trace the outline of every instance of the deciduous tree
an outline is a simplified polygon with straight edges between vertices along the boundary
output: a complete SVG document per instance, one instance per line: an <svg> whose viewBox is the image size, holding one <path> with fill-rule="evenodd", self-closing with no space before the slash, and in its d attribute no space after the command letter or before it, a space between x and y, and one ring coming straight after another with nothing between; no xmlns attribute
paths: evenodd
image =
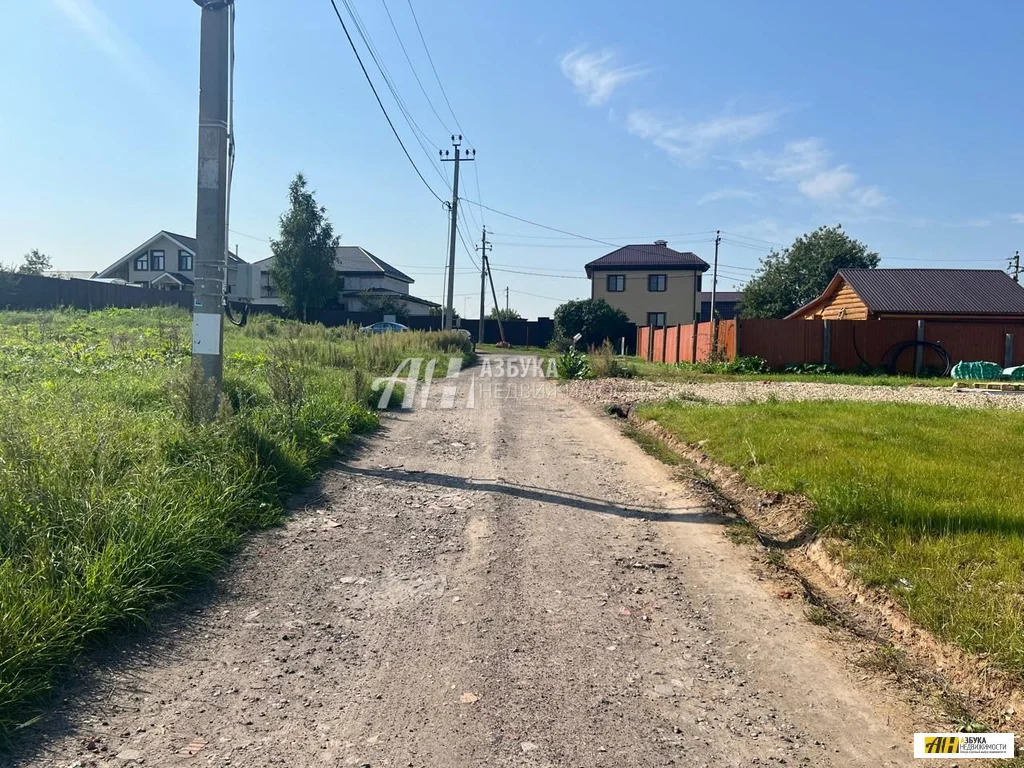
<svg viewBox="0 0 1024 768"><path fill-rule="evenodd" d="M846 234L838 223L834 226L823 226L813 232L797 238L792 245L780 251L773 251L763 258L757 272L744 288L744 296L740 308L741 317L782 318L821 295L838 270L845 268L877 268L880 258L877 253L869 251L866 245Z"/></svg>
<svg viewBox="0 0 1024 768"><path fill-rule="evenodd" d="M318 204L303 174L298 173L289 188L290 208L280 219L280 237L270 243L274 259L271 269L271 279L286 308L294 315L308 323L310 313L317 313L336 299L340 288L340 280L335 267L335 251L339 242L327 217L327 210Z"/></svg>

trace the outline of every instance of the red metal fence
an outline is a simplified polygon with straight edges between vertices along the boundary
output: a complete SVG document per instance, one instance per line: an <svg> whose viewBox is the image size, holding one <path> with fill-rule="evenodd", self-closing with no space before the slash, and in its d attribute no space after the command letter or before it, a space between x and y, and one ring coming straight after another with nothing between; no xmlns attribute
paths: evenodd
<svg viewBox="0 0 1024 768"><path fill-rule="evenodd" d="M851 320L803 320L748 319L718 321L718 359L730 360L742 355L764 358L773 369L781 369L791 364L828 363L841 370L852 371L864 366L882 368L888 365L893 347L901 342L921 339L939 344L948 352L953 362L985 360L1006 366L1024 364L1024 319L1018 322L955 322L939 320L889 319L863 321ZM662 328L638 327L637 332L637 354L647 360L669 363L704 361L714 358L712 322ZM897 366L901 372L912 373L916 366L916 351L912 347L898 357ZM938 353L926 348L921 357L922 368L926 369L940 365Z"/></svg>

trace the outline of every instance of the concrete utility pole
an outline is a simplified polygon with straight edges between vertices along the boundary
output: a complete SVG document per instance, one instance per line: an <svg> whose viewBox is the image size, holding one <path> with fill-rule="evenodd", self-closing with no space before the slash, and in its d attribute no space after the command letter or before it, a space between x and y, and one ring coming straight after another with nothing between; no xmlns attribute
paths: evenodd
<svg viewBox="0 0 1024 768"><path fill-rule="evenodd" d="M223 310L228 240L228 181L232 53L234 10L233 0L194 0L202 8L201 39L197 204L194 304L193 309L193 364L201 367L204 379L213 383L215 399L219 397L222 377Z"/></svg>
<svg viewBox="0 0 1024 768"><path fill-rule="evenodd" d="M451 207L451 229L450 234L447 297L442 329L449 330L454 327L453 316L455 261L456 243L458 220L458 197L460 161L470 161L475 159L475 150L467 150L465 158L461 156L460 147L463 135L452 135L451 139L454 149L454 159L448 150L439 150L440 157L442 162L454 162L453 196Z"/></svg>
<svg viewBox="0 0 1024 768"><path fill-rule="evenodd" d="M481 255L481 278L478 333L477 343L484 343L485 323L485 300L486 280L488 271L487 258L487 253L493 246L487 241L486 234L486 229L484 226L482 234L482 243L476 248Z"/></svg>
<svg viewBox="0 0 1024 768"><path fill-rule="evenodd" d="M715 248L712 285L711 291L710 312L710 321L714 322L715 316L717 285L719 242L721 242L720 231L716 231Z"/></svg>
<svg viewBox="0 0 1024 768"><path fill-rule="evenodd" d="M498 310L499 306L492 276L489 267L488 267L487 271L491 288L495 309ZM506 337L504 333L503 323L500 312L496 312L500 335L502 344L506 342ZM487 259L486 252L483 256L486 264Z"/></svg>
<svg viewBox="0 0 1024 768"><path fill-rule="evenodd" d="M506 303L505 307L506 313L506 317L508 316L509 308L509 288L507 285L505 291Z"/></svg>
<svg viewBox="0 0 1024 768"><path fill-rule="evenodd" d="M1020 254L1018 249L1011 259L1011 264L1010 268L1015 281L1019 283L1020 281L1021 268L1020 261Z"/></svg>

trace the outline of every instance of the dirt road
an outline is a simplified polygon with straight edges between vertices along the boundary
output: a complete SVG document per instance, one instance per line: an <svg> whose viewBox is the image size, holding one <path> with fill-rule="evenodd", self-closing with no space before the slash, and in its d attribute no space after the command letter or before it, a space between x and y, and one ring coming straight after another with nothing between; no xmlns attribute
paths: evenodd
<svg viewBox="0 0 1024 768"><path fill-rule="evenodd" d="M758 578L748 551L723 537L720 517L707 513L664 468L619 434L615 424L562 395L547 381L482 376L478 367L460 377L454 408L442 407L443 389L435 384L428 406L386 417L384 430L347 462L332 469L286 527L255 536L203 606L160 629L88 685L89 694L66 703L43 722L44 735L16 763L23 766L430 766L881 766L911 765L912 719L878 682L848 664L825 630L804 619L800 599L779 600L776 585Z"/></svg>

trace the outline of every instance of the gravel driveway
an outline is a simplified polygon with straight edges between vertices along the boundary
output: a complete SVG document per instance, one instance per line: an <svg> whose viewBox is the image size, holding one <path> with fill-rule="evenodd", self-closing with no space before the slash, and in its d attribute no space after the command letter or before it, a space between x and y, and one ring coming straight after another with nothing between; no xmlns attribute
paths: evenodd
<svg viewBox="0 0 1024 768"><path fill-rule="evenodd" d="M697 399L723 404L766 401L773 398L781 401L836 400L916 403L964 408L993 408L1024 411L1024 393L989 394L980 391L956 392L952 388L867 386L846 384L763 381L692 383L675 383L620 379L601 379L565 383L564 393L585 402L623 405L680 399Z"/></svg>
<svg viewBox="0 0 1024 768"><path fill-rule="evenodd" d="M356 454L333 467L282 527L253 536L207 599L148 639L137 637L106 667L42 719L13 763L22 768L170 768L209 766L312 768L644 768L788 766L851 768L912 765L912 733L931 729L893 696L890 684L854 667L826 629L805 621L803 602L761 577L748 552L722 536L722 522L662 465L618 432L616 424L562 394L550 380L488 379L473 368L447 394L438 382L427 406L386 416L385 429Z"/></svg>

